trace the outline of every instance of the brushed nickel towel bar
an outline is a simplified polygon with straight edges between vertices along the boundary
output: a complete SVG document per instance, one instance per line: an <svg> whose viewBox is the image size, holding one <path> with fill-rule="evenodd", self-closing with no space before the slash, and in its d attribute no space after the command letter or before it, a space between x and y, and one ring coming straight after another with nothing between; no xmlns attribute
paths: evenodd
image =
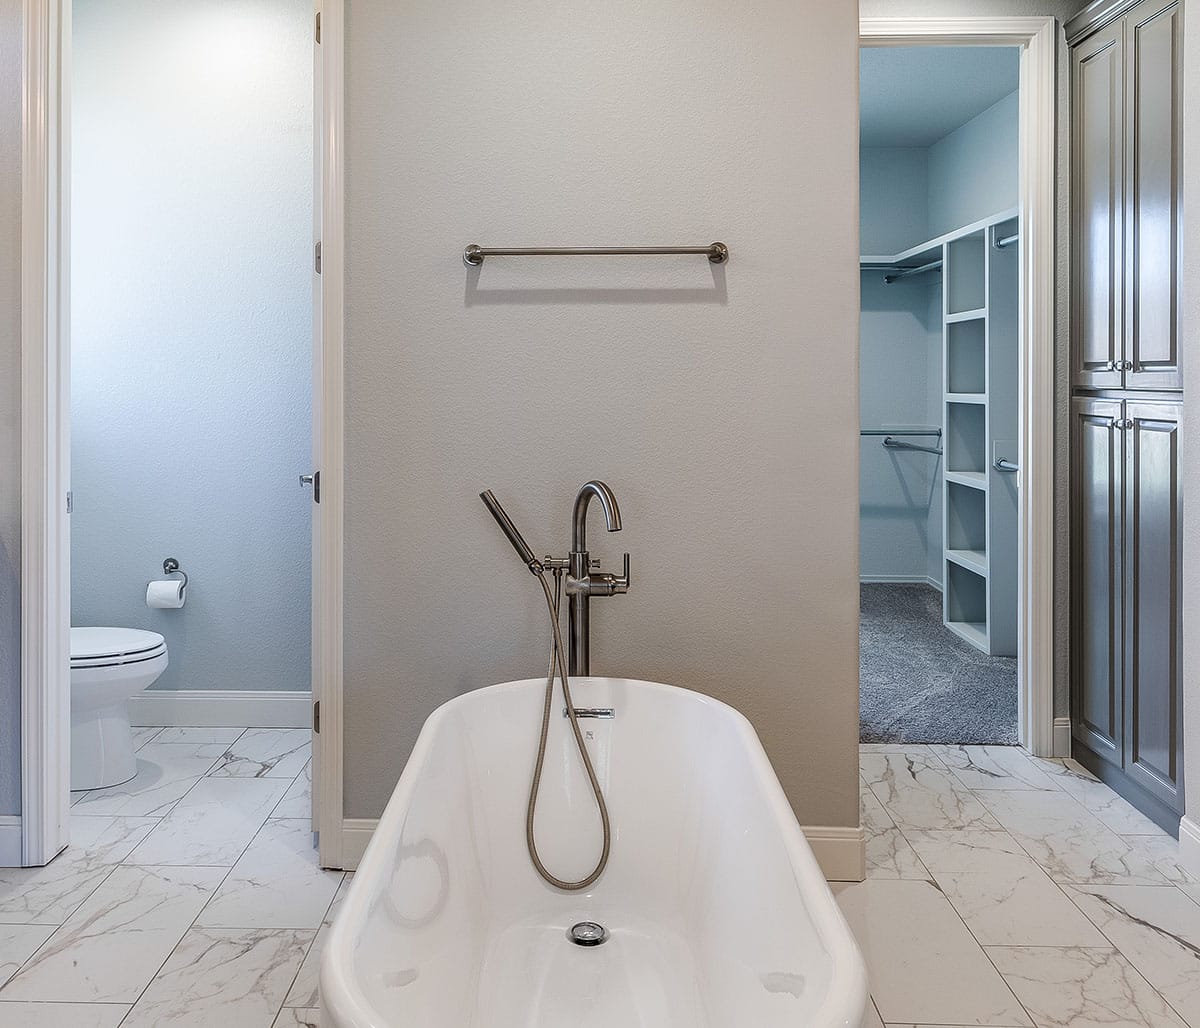
<svg viewBox="0 0 1200 1028"><path fill-rule="evenodd" d="M715 242L706 246L684 247L625 247L603 248L504 248L482 247L474 243L467 246L463 252L463 263L469 267L479 267L486 257L501 256L596 256L619 255L705 255L712 264L724 264L728 259L728 248L722 242Z"/></svg>

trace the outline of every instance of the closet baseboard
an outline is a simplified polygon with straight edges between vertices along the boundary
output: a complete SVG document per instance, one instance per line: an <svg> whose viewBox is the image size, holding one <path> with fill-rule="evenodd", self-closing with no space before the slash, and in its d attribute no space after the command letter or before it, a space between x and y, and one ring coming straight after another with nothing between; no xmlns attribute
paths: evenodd
<svg viewBox="0 0 1200 1028"><path fill-rule="evenodd" d="M918 584L927 585L941 592L943 588L942 583L929 576L911 575L860 575L860 584Z"/></svg>

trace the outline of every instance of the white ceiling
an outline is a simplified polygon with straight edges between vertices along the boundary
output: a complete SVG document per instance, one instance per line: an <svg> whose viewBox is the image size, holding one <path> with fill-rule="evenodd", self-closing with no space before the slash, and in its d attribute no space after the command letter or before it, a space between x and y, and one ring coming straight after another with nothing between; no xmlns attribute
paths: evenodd
<svg viewBox="0 0 1200 1028"><path fill-rule="evenodd" d="M1015 47L925 47L873 47L860 49L860 146L865 147L928 147L1019 87L1019 50Z"/></svg>

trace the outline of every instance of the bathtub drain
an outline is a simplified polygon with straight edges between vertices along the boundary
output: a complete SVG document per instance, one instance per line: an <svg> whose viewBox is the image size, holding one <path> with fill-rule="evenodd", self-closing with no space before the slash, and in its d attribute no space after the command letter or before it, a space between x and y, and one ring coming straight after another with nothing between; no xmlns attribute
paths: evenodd
<svg viewBox="0 0 1200 1028"><path fill-rule="evenodd" d="M567 936L570 941L577 945L589 947L601 945L608 939L609 934L606 928L598 923L589 921L582 921L572 926L567 932Z"/></svg>

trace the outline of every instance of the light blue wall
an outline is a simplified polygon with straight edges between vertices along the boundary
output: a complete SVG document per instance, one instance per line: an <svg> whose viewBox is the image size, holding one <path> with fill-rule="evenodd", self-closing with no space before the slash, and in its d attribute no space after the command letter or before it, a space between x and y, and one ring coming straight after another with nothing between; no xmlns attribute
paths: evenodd
<svg viewBox="0 0 1200 1028"><path fill-rule="evenodd" d="M1017 206L1019 185L1018 150L1018 92L1014 92L930 147L928 153L928 237L935 237L998 212Z"/></svg>
<svg viewBox="0 0 1200 1028"><path fill-rule="evenodd" d="M20 225L21 23L22 13L20 0L0 0L0 815L20 813L20 605L19 582L20 554Z"/></svg>
<svg viewBox="0 0 1200 1028"><path fill-rule="evenodd" d="M893 254L1017 204L1017 96L1015 92L927 148L863 148L860 152L860 251L865 254ZM860 421L865 428L942 423L942 376L941 279L934 275L884 287L880 272L862 273L862 315L860 331ZM887 577L942 581L942 462L930 454L886 452L878 439L863 437L860 468L860 572L863 578Z"/></svg>
<svg viewBox="0 0 1200 1028"><path fill-rule="evenodd" d="M310 681L310 493L296 479L310 465L312 174L312 71L311 4L304 0L75 0L74 12L72 488L72 623L142 627L166 635L171 665L157 686L171 689L307 689ZM164 557L176 556L192 578L187 605L180 611L151 611L144 604L146 581L159 576Z"/></svg>
<svg viewBox="0 0 1200 1028"><path fill-rule="evenodd" d="M890 428L937 425L941 419L941 281L933 275L885 285L880 271L864 271L861 275L860 368L860 420L863 428ZM885 578L920 580L941 578L941 503L940 462L928 454L887 450L879 437L861 437L860 466L860 574L864 579ZM928 150L923 148L863 148L860 152L860 248L863 253L888 254L903 250L928 237ZM933 444L933 438L912 441Z"/></svg>
<svg viewBox="0 0 1200 1028"><path fill-rule="evenodd" d="M926 237L928 224L929 184L929 151L925 148L862 148L860 152L860 252L866 254L891 254L904 250Z"/></svg>

